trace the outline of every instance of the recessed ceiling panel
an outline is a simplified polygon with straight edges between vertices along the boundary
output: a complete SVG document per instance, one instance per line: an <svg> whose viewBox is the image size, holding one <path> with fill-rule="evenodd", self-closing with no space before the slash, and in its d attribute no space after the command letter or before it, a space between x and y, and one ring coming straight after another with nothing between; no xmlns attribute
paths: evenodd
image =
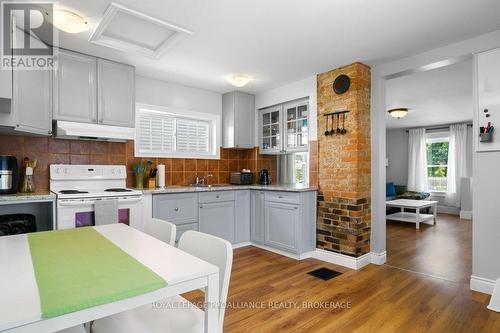
<svg viewBox="0 0 500 333"><path fill-rule="evenodd" d="M114 3L112 3L105 12L104 15L89 39L93 43L105 46L127 52L134 52L139 53L156 58L160 57L166 50L185 37L193 33L188 30L159 19L150 16Z"/></svg>

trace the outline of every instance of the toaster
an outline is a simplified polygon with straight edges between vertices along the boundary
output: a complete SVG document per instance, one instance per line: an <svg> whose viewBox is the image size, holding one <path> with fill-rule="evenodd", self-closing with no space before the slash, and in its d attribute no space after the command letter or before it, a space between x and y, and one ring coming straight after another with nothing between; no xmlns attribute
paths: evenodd
<svg viewBox="0 0 500 333"><path fill-rule="evenodd" d="M250 172L231 172L230 177L230 182L231 184L240 185L248 185L253 184L253 174Z"/></svg>

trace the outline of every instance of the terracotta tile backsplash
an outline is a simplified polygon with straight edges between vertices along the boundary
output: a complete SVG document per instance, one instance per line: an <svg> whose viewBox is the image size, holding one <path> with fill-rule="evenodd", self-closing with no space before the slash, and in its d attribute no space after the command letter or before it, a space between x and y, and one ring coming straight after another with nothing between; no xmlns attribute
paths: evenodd
<svg viewBox="0 0 500 333"><path fill-rule="evenodd" d="M134 163L150 159L154 165L162 163L166 166L166 185L187 185L194 182L196 175L207 177L210 184L222 183L229 183L230 171L239 171L244 168L252 170L254 174L254 183L258 182L258 172L262 169L269 169L272 181L277 180L277 160L276 156L258 154L258 147L251 149L227 149L221 148L220 160L164 158L134 158L134 141L129 141L125 143L56 139L52 138L10 135L0 135L0 155L8 155L17 156L20 172L22 172L22 162L25 157L38 160L38 164L35 170L35 183L38 190L49 189L49 164L114 164L127 166L127 186L134 186L134 175L131 168Z"/></svg>

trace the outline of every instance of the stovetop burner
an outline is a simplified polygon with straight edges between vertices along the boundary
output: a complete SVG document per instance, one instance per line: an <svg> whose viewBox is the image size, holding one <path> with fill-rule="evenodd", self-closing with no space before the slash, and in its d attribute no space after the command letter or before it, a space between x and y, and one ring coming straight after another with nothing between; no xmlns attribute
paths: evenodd
<svg viewBox="0 0 500 333"><path fill-rule="evenodd" d="M59 193L64 194L84 194L88 193L87 191L73 190L63 190L59 191Z"/></svg>
<svg viewBox="0 0 500 333"><path fill-rule="evenodd" d="M110 189L105 189L106 192L131 192L132 190L124 188L108 188Z"/></svg>

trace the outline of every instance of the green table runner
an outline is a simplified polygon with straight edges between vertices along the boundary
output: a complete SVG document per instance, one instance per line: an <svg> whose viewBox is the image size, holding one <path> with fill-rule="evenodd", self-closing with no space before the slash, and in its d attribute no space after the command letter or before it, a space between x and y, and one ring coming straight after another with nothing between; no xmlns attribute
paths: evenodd
<svg viewBox="0 0 500 333"><path fill-rule="evenodd" d="M27 234L41 303L42 318L49 318L91 307L135 296L159 289L167 285L165 280L122 250L91 227L80 228Z"/></svg>

